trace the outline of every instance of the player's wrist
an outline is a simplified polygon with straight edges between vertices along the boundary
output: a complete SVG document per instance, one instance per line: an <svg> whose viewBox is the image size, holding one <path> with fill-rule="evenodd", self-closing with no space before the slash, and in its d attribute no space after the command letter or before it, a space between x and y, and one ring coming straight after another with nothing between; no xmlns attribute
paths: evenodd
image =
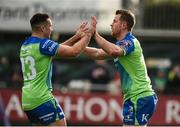
<svg viewBox="0 0 180 127"><path fill-rule="evenodd" d="M77 39L79 39L83 37L83 33L81 32L76 32L75 37Z"/></svg>
<svg viewBox="0 0 180 127"><path fill-rule="evenodd" d="M98 34L97 30L96 30L93 36L94 39L96 40L96 39L98 35Z"/></svg>

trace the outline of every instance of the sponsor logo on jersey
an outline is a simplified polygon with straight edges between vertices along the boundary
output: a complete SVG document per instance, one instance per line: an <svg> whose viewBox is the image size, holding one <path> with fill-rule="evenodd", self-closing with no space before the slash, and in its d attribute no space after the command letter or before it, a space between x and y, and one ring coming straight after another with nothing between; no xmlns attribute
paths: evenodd
<svg viewBox="0 0 180 127"><path fill-rule="evenodd" d="M133 43L129 40L124 40L119 44L126 49L128 49L132 44Z"/></svg>

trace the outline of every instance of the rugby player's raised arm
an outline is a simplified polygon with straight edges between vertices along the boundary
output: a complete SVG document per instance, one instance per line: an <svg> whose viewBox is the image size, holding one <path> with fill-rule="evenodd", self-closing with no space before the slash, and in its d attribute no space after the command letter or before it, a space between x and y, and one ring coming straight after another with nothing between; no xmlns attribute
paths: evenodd
<svg viewBox="0 0 180 127"><path fill-rule="evenodd" d="M88 23L89 22L82 22L78 28L77 29L75 35L70 38L69 39L62 43L60 44L64 45L68 45L71 46L75 44L77 41L78 43L78 39L79 41L84 35L85 37L85 32L89 31L88 30L88 27L86 27Z"/></svg>
<svg viewBox="0 0 180 127"><path fill-rule="evenodd" d="M85 55L89 58L93 59L102 60L108 58L110 58L110 56L105 52L101 49L96 48L92 47L86 47L83 53L85 54L83 55Z"/></svg>
<svg viewBox="0 0 180 127"><path fill-rule="evenodd" d="M109 56L114 57L122 56L124 54L124 50L118 46L110 42L105 39L100 35L98 34L100 33L96 32L94 37L96 42Z"/></svg>
<svg viewBox="0 0 180 127"><path fill-rule="evenodd" d="M87 34L83 37L77 42L72 46L64 45L60 44L57 50L57 56L64 57L75 57L79 55L89 43L91 38L91 35L89 34Z"/></svg>

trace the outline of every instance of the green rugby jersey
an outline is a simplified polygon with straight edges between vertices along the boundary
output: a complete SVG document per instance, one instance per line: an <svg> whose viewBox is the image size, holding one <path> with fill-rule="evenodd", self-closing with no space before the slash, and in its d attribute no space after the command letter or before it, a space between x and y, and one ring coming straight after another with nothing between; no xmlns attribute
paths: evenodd
<svg viewBox="0 0 180 127"><path fill-rule="evenodd" d="M22 45L20 51L20 55L22 70L23 74L24 84L22 90L22 106L24 110L31 110L36 107L48 101L53 98L53 96L51 92L52 90L51 78L52 72L52 56L54 56L59 45L59 44L55 42L48 39L43 39L35 37L29 37Z"/></svg>
<svg viewBox="0 0 180 127"><path fill-rule="evenodd" d="M124 100L126 100L132 97L138 96L138 95L142 97L143 96L153 95L154 94L154 90L152 88L150 79L147 73L147 69L145 63L143 54L139 41L129 32L125 37L125 38L121 40L116 42L116 45L120 46L124 51L124 55L116 58L114 59L114 63L117 69L120 74L121 82L121 88L124 95Z"/></svg>

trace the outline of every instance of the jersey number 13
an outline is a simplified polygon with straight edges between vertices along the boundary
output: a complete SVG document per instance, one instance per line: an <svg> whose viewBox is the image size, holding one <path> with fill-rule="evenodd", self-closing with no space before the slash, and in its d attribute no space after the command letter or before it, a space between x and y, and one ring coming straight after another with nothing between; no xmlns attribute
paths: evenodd
<svg viewBox="0 0 180 127"><path fill-rule="evenodd" d="M35 78L36 76L35 59L34 61L34 58L32 56L28 56L24 58L21 58L22 69L23 73L24 80L31 80Z"/></svg>

